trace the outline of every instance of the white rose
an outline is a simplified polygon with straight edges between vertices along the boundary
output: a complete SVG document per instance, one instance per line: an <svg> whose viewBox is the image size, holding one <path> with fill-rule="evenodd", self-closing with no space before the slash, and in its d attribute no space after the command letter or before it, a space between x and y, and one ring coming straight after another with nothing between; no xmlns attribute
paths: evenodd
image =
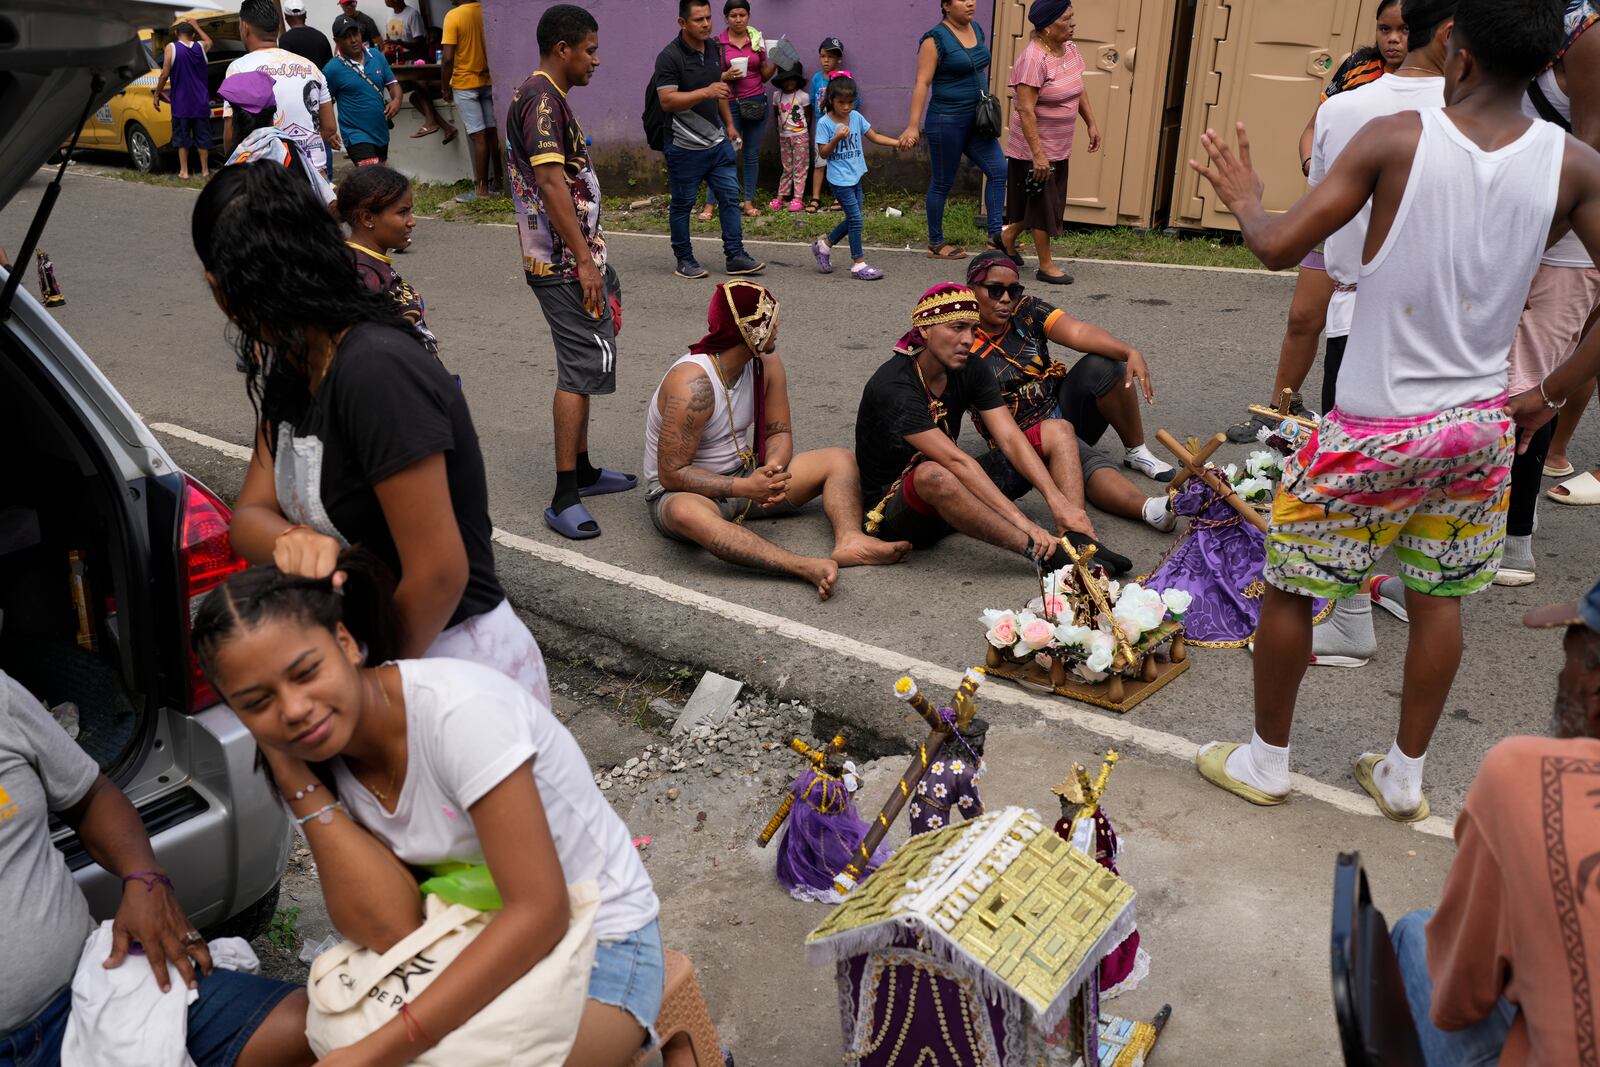
<svg viewBox="0 0 1600 1067"><path fill-rule="evenodd" d="M1169 589L1162 592L1161 598L1168 611L1175 617L1181 618L1188 609L1192 602L1192 595L1185 591L1177 589Z"/></svg>
<svg viewBox="0 0 1600 1067"><path fill-rule="evenodd" d="M993 647L1004 650L1011 648L1017 639L1018 621L1013 612L988 609L983 612L980 620L986 628L986 638Z"/></svg>

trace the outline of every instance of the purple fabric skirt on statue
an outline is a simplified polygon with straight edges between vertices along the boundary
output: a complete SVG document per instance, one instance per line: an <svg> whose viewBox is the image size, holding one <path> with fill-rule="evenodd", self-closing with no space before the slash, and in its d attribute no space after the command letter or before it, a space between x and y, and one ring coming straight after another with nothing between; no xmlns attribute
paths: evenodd
<svg viewBox="0 0 1600 1067"><path fill-rule="evenodd" d="M1198 479L1190 479L1176 495L1172 504L1178 516L1191 518L1190 526L1144 585L1159 592L1174 588L1189 593L1193 601L1182 619L1186 642L1203 647L1243 647L1255 632L1266 586L1262 575L1266 557L1265 534L1241 517L1226 501ZM1313 610L1321 617L1327 602L1317 599Z"/></svg>
<svg viewBox="0 0 1600 1067"><path fill-rule="evenodd" d="M851 795L841 779L808 769L791 783L793 806L777 851L776 878L796 899L833 904L843 899L833 889L836 876L845 870L869 828L856 811ZM889 850L881 845L872 857L866 873L871 873L888 858Z"/></svg>

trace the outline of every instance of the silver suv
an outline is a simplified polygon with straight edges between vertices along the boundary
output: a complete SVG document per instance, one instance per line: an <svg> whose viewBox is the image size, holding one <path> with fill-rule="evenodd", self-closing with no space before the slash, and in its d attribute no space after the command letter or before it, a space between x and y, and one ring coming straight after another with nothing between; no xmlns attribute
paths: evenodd
<svg viewBox="0 0 1600 1067"><path fill-rule="evenodd" d="M201 676L188 649L188 627L199 597L244 565L228 541L229 510L212 492L179 468L83 350L18 283L61 189L58 171L17 254L14 278L0 268L0 449L6 461L0 480L0 668L40 698L133 801L192 921L209 932L256 936L272 918L292 831L256 765L253 740ZM172 22L175 8L131 0L0 0L0 206L5 203L104 101L145 70L136 31ZM121 895L118 881L94 863L70 829L57 824L54 837L100 918L111 916Z"/></svg>

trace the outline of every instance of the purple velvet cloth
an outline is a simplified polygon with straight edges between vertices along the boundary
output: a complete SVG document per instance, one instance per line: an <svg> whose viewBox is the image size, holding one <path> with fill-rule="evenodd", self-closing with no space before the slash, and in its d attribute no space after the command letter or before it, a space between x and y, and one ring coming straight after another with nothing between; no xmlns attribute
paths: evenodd
<svg viewBox="0 0 1600 1067"><path fill-rule="evenodd" d="M845 870L869 827L860 816L842 780L807 769L793 781L790 788L794 801L777 853L776 879L798 899L834 902L833 888L836 876ZM873 855L866 873L870 873L888 859L889 849L882 845Z"/></svg>
<svg viewBox="0 0 1600 1067"><path fill-rule="evenodd" d="M1241 646L1255 633L1265 584L1262 576L1266 555L1264 534L1245 519L1199 479L1190 479L1178 492L1172 504L1178 516L1191 518L1190 527L1145 585L1161 593L1171 588L1189 593L1193 600L1182 620L1186 641L1197 644ZM1321 613L1325 602L1318 600L1314 609Z"/></svg>

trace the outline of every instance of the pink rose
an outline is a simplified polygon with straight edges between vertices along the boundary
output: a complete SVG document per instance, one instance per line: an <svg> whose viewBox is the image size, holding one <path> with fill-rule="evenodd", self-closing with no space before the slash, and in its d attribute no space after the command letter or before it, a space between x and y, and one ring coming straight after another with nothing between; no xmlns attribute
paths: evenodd
<svg viewBox="0 0 1600 1067"><path fill-rule="evenodd" d="M1054 633L1054 626L1045 620L1036 618L1025 624L1021 633L1021 641L1033 648L1041 648L1053 641Z"/></svg>
<svg viewBox="0 0 1600 1067"><path fill-rule="evenodd" d="M993 636L997 641L1007 644L1014 643L1016 639L1015 619L1007 617L999 620L991 631Z"/></svg>

